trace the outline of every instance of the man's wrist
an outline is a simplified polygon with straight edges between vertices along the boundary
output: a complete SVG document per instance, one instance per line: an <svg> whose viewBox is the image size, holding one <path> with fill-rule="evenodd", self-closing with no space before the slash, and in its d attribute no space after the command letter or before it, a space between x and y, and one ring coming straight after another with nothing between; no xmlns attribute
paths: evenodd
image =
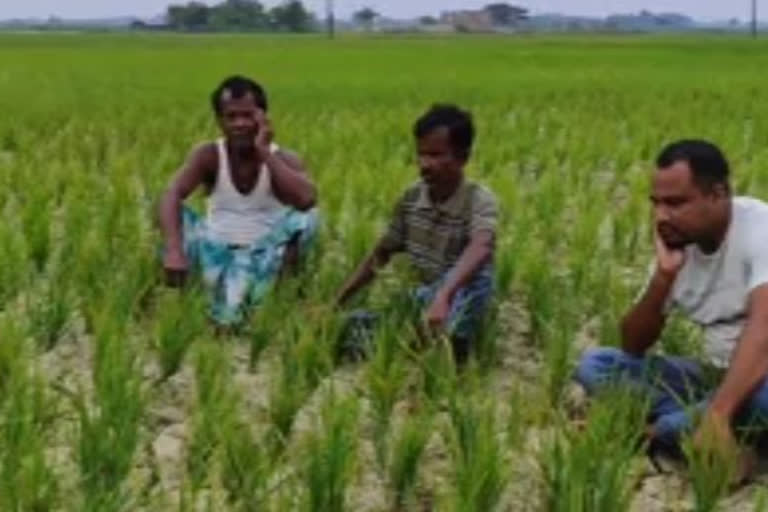
<svg viewBox="0 0 768 512"><path fill-rule="evenodd" d="M167 243L166 246L166 251L164 251L168 254L183 254L183 244L178 242L174 242L172 243Z"/></svg>
<svg viewBox="0 0 768 512"><path fill-rule="evenodd" d="M256 150L258 155L261 159L266 161L266 160L276 153L276 146L272 144L256 144Z"/></svg>
<svg viewBox="0 0 768 512"><path fill-rule="evenodd" d="M677 278L678 271L673 271L665 270L657 266L654 275L654 280L657 284L667 286L671 286Z"/></svg>
<svg viewBox="0 0 768 512"><path fill-rule="evenodd" d="M677 273L669 274L657 269L650 283L650 288L654 291L656 296L668 297L671 292L677 277Z"/></svg>
<svg viewBox="0 0 768 512"><path fill-rule="evenodd" d="M736 408L730 399L728 399L716 394L709 406L708 413L724 420L730 420L734 416Z"/></svg>

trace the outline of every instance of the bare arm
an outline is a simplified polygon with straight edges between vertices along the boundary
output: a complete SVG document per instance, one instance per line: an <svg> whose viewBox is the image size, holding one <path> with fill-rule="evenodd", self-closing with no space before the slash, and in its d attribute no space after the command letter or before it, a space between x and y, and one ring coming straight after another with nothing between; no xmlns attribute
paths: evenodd
<svg viewBox="0 0 768 512"><path fill-rule="evenodd" d="M368 284L375 278L377 270L385 266L391 258L393 251L381 240L372 252L358 267L341 289L337 296L336 304L340 306L342 305L361 289Z"/></svg>
<svg viewBox="0 0 768 512"><path fill-rule="evenodd" d="M308 210L315 206L317 197L315 186L309 178L304 164L298 156L293 153L279 150L275 152L271 151L271 143L274 138L274 131L272 125L265 112L259 111L257 119L259 130L255 140L255 146L258 156L266 165L270 173L272 186L276 195L282 202L302 211Z"/></svg>
<svg viewBox="0 0 768 512"><path fill-rule="evenodd" d="M204 144L193 150L172 181L168 189L163 193L159 207L159 221L165 244L164 267L170 273L183 274L187 268L187 263L183 253L182 224L181 211L183 202L200 184L214 176L217 165L217 157L215 149L211 144ZM169 274L169 281L172 280Z"/></svg>
<svg viewBox="0 0 768 512"><path fill-rule="evenodd" d="M493 253L495 242L494 232L489 231L479 231L472 234L469 243L465 248L451 272L449 277L437 293L437 295L444 297L449 303L452 300L457 291L467 284L481 267L489 261Z"/></svg>
<svg viewBox="0 0 768 512"><path fill-rule="evenodd" d="M266 151L261 157L269 170L273 189L277 197L283 202L301 211L309 210L316 205L316 189L309 177L305 165L298 156L291 152L279 150L275 152Z"/></svg>
<svg viewBox="0 0 768 512"><path fill-rule="evenodd" d="M425 321L433 328L439 328L445 325L450 313L452 301L457 291L469 282L478 270L491 258L494 248L495 237L492 230L483 230L472 233L470 240L456 263L450 272L447 280L437 292L425 314Z"/></svg>
<svg viewBox="0 0 768 512"><path fill-rule="evenodd" d="M658 339L666 322L666 316L664 312L664 306L674 281L660 272L656 271L653 276L648 287L642 297L623 318L621 325L622 347L625 352L641 357Z"/></svg>
<svg viewBox="0 0 768 512"><path fill-rule="evenodd" d="M641 357L658 339L666 322L665 304L672 290L676 277L684 263L684 253L680 250L671 250L662 242L657 234L655 240L657 262L656 269L645 292L642 297L625 316L621 324L622 347L625 352Z"/></svg>

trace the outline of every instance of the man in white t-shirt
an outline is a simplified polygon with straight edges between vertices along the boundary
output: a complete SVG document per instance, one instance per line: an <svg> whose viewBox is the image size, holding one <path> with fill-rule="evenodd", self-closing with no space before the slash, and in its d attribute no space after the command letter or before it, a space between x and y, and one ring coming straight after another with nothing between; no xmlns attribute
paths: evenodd
<svg viewBox="0 0 768 512"><path fill-rule="evenodd" d="M768 236L768 204L752 198L732 196L729 184L729 165L720 150L710 143L697 140L683 140L667 146L658 157L651 195L656 230L654 270L644 292L622 320L622 348L599 348L588 351L581 361L574 377L591 394L621 382L648 392L651 403L649 434L652 440L677 445L682 434L693 432L694 418L702 415L693 441L698 446L713 438L718 448L737 449L736 433L765 429L768 424ZM647 354L662 332L668 313L673 310L681 312L704 330L707 363L686 359ZM713 385L707 382L704 370L714 367L721 369L723 377Z"/></svg>

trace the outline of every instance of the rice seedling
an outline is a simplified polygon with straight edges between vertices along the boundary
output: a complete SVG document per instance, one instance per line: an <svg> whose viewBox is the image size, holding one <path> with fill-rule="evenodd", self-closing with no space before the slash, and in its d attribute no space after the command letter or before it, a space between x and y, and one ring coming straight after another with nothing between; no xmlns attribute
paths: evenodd
<svg viewBox="0 0 768 512"><path fill-rule="evenodd" d="M77 458L81 474L81 486L85 501L83 507L87 510L117 510L128 502L128 497L124 494L122 485L132 467L139 440L140 423L143 415L145 400L140 376L137 372L137 360L126 340L126 333L119 325L104 319L96 335L95 358L93 372L93 382L94 392L93 403L88 403L83 394L74 395L73 399L78 419L79 433Z"/></svg>
<svg viewBox="0 0 768 512"><path fill-rule="evenodd" d="M407 370L403 363L399 348L399 341L397 326L387 324L379 330L373 341L373 351L371 363L366 370L365 379L373 414L373 437L378 463L382 469L386 466L388 449L387 445L391 417L393 409L400 396Z"/></svg>
<svg viewBox="0 0 768 512"><path fill-rule="evenodd" d="M230 503L235 504L239 510L252 512L263 510L266 499L269 469L266 451L259 440L255 438L246 425L234 422L222 427L222 482L228 493Z"/></svg>
<svg viewBox="0 0 768 512"><path fill-rule="evenodd" d="M0 228L0 311L4 310L9 302L21 289L27 280L26 276L28 269L24 239L11 223L4 223Z"/></svg>
<svg viewBox="0 0 768 512"><path fill-rule="evenodd" d="M332 395L323 408L321 422L318 431L311 433L307 441L306 464L304 470L304 483L307 494L306 501L306 510L314 512L340 512L345 510L345 495L353 474L357 441L358 404L355 398L337 400Z"/></svg>
<svg viewBox="0 0 768 512"><path fill-rule="evenodd" d="M45 437L47 428L56 414L54 403L47 394L43 380L25 365L24 330L5 319L0 325L3 336L3 350L0 358L3 378L0 396L0 409L3 419L0 423L0 507L4 510L23 510L40 511L53 510L59 502L59 488L46 451Z"/></svg>
<svg viewBox="0 0 768 512"><path fill-rule="evenodd" d="M694 511L699 512L712 512L719 509L720 500L726 496L730 487L734 482L739 472L740 454L738 450L730 452L719 445L712 431L704 431L699 445L695 446L692 439L687 439L683 444L688 464L688 472L694 496Z"/></svg>
<svg viewBox="0 0 768 512"><path fill-rule="evenodd" d="M591 407L588 422L583 431L574 430L569 424L557 425L548 444L540 454L546 510L553 511L604 511L627 510L630 504L632 484L630 472L635 453L641 446L645 425L646 406L643 401L629 392L606 393Z"/></svg>
<svg viewBox="0 0 768 512"><path fill-rule="evenodd" d="M69 292L70 287L66 277L57 278L53 276L43 284L39 293L26 297L27 316L29 321L29 333L35 340L39 348L45 351L53 349L63 331L70 316L72 308L72 298Z"/></svg>
<svg viewBox="0 0 768 512"><path fill-rule="evenodd" d="M234 421L236 397L232 391L227 359L227 352L221 347L210 344L203 344L199 349L196 360L196 387L197 405L193 420L192 434L188 445L186 462L189 481L193 495L202 488L209 475L215 451L221 444L224 429Z"/></svg>
<svg viewBox="0 0 768 512"><path fill-rule="evenodd" d="M204 330L205 314L201 295L194 290L179 294L167 294L163 296L156 306L158 311L154 325L153 342L158 354L158 358L162 372L158 380L161 382L170 377L178 371L188 350L197 337L201 335Z"/></svg>
<svg viewBox="0 0 768 512"><path fill-rule="evenodd" d="M450 434L454 451L455 477L455 497L453 503L453 511L474 511L493 510L499 502L507 481L505 464L503 459L502 444L495 408L489 402L470 398L465 398L452 403L449 411L451 418L452 430Z"/></svg>
<svg viewBox="0 0 768 512"><path fill-rule="evenodd" d="M29 254L38 272L42 271L48 260L50 253L50 226L51 210L46 203L47 201L46 190L41 187L30 187L21 199L22 205L21 223L25 233Z"/></svg>
<svg viewBox="0 0 768 512"><path fill-rule="evenodd" d="M319 334L315 326L308 326L295 323L287 325L287 330L294 335L287 337L281 354L281 369L270 390L269 415L272 425L269 438L274 454L282 450L290 434L295 417L299 409L323 378L330 370L333 358L331 340Z"/></svg>
<svg viewBox="0 0 768 512"><path fill-rule="evenodd" d="M393 440L388 471L389 483L392 489L393 507L397 511L407 503L417 482L419 464L427 443L432 432L432 419L428 412L422 412L408 418L401 427L397 437Z"/></svg>

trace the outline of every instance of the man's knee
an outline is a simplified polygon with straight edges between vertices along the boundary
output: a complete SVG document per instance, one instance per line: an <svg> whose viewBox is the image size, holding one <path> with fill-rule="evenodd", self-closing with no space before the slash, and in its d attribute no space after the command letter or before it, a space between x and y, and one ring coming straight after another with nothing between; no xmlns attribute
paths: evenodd
<svg viewBox="0 0 768 512"><path fill-rule="evenodd" d="M314 208L305 212L298 213L301 218L299 232L299 241L303 245L310 243L316 236L319 229L320 221L320 217L318 209Z"/></svg>
<svg viewBox="0 0 768 512"><path fill-rule="evenodd" d="M625 355L622 350L612 347L599 347L585 351L578 364L573 378L586 389L588 393L593 393L603 385L612 372L614 372Z"/></svg>
<svg viewBox="0 0 768 512"><path fill-rule="evenodd" d="M694 410L688 410L682 409L658 417L654 422L652 427L654 440L661 442L669 447L678 444L683 435L692 433L692 417L695 413Z"/></svg>

